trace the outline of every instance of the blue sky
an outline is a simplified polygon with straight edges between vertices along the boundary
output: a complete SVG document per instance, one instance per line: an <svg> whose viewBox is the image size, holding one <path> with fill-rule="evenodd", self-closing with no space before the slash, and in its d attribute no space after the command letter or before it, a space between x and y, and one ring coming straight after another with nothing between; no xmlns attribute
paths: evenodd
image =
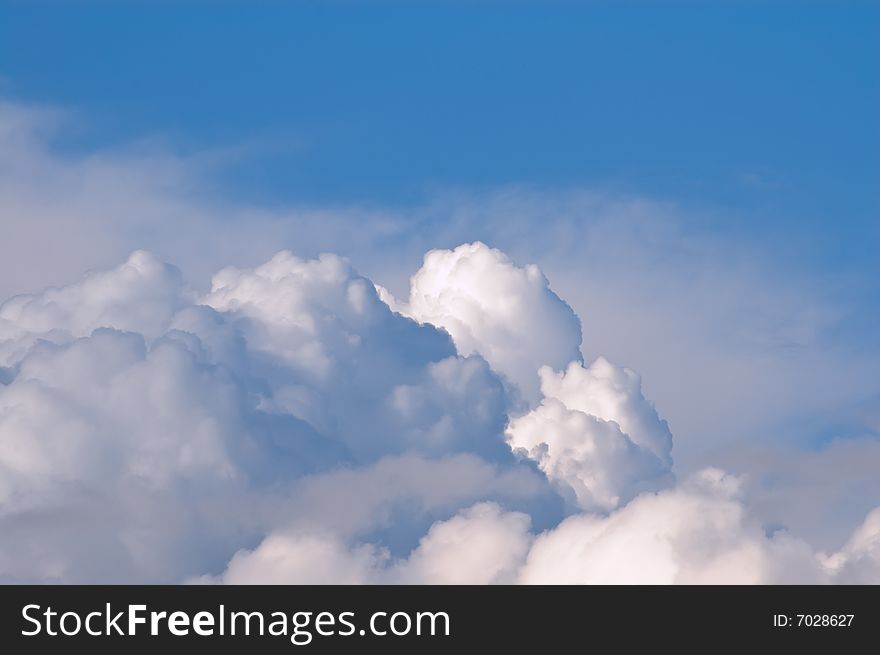
<svg viewBox="0 0 880 655"><path fill-rule="evenodd" d="M68 282L87 268L117 265L134 248L147 247L201 281L225 263L253 267L284 247L308 257L328 249L349 256L358 268L399 294L425 250L483 238L524 264L535 260L584 321L587 356L604 354L643 373L648 394L675 431L677 461L685 470L716 461L759 473L768 443L820 449L835 439L880 435L880 341L880 218L880 2L292 2L157 2L30 3L0 1L0 99L16 107L9 124L28 135L0 156L0 202L7 238L0 238L0 296ZM877 482L855 502L847 490L843 530L880 499ZM39 107L63 113L62 127L42 123ZM805 515L790 519L806 531L823 532ZM804 459L804 479L824 464ZM93 174L94 186L71 183ZM748 443L726 456L727 445Z"/></svg>
<svg viewBox="0 0 880 655"><path fill-rule="evenodd" d="M261 3L260 11L244 11L245 3L119 3L32 3L3 2L0 26L0 61L5 95L75 108L89 119L68 145L75 148L161 134L183 149L250 143L254 151L227 178L233 189L269 200L404 203L420 200L435 187L476 187L520 182L544 186L599 185L662 197L724 204L748 210L748 230L776 220L849 236L868 229L876 217L880 99L876 62L880 55L880 6L865 2L575 3L364 3Z"/></svg>

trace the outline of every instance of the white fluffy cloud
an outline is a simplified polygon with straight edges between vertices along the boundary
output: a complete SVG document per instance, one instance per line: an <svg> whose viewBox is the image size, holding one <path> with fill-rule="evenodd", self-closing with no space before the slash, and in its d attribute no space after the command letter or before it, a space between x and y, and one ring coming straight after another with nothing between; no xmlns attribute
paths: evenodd
<svg viewBox="0 0 880 655"><path fill-rule="evenodd" d="M537 462L548 478L559 483L564 493L573 494L573 503L585 510L610 510L641 492L663 484L669 476L669 471L656 456L635 444L616 424L579 411L568 410L558 399L544 399L539 407L526 415L512 420L508 430L510 446Z"/></svg>
<svg viewBox="0 0 880 655"><path fill-rule="evenodd" d="M409 354L406 341L429 340L432 330L422 330L397 319L380 300L372 284L354 272L345 260L333 255L323 255L317 260L303 260L285 251L253 270L225 269L213 276L210 293L200 302L241 320L242 329L251 346L279 358L300 375L319 384L327 382L352 360L370 363L368 359L377 348L376 358L385 356L389 363L397 358L399 366L418 366L421 361L411 362L400 353ZM438 351L449 356L453 351L438 337L436 345ZM363 371L346 371L347 374L376 375L375 371L364 365ZM392 336L401 339L398 351L393 348Z"/></svg>
<svg viewBox="0 0 880 655"><path fill-rule="evenodd" d="M635 366L645 377L645 390L676 432L676 468L684 473L714 464L750 475L754 506L768 523L780 520L827 550L840 546L856 523L878 502L877 447L867 447L844 463L841 448L820 461L811 445L835 433L849 443L857 433L876 442L877 422L864 415L878 407L880 341L869 338L877 305L861 291L877 277L857 267L830 277L799 250L800 267L783 257L790 238L781 232L773 240L704 230L707 222L739 220L724 206L706 207L582 187L546 190L519 185L478 190L432 191L422 203L400 207L365 207L356 203L305 206L293 200L269 205L215 193L219 174L251 149L179 150L151 137L78 151L62 146L68 135L90 127L79 112L0 100L0 298L75 280L87 268L116 266L135 248L147 248L179 266L200 291L213 272L226 265L251 266L285 247L311 259L328 250L351 258L359 270L406 298L408 281L427 249L481 239L507 253L516 264L538 262L555 290L585 321L584 355L591 360L598 354ZM203 307L181 311L204 327L217 326L212 345L199 331L204 348L240 356L240 339L224 340L225 325ZM13 374L0 361L0 382ZM800 471L792 472L791 461L802 461Z"/></svg>
<svg viewBox="0 0 880 655"><path fill-rule="evenodd" d="M200 357L197 338L178 338L172 333L147 344L141 334L100 328L89 335L62 345L39 341L17 365L14 378L0 389L0 576L73 581L108 580L172 581L211 560L213 548L228 548L244 534L253 534L250 519L229 521L223 511L235 512L278 482L330 465L341 450L293 415L271 416L258 409L252 395L228 369L210 364Z"/></svg>
<svg viewBox="0 0 880 655"><path fill-rule="evenodd" d="M527 583L579 584L766 583L804 583L822 581L824 573L818 559L807 545L783 534L768 538L759 525L753 523L737 496L739 482L715 470L708 470L679 488L655 494L645 494L609 516L577 515L566 519L560 526L538 537L521 574L521 581Z"/></svg>
<svg viewBox="0 0 880 655"><path fill-rule="evenodd" d="M211 291L200 302L220 312L239 330L253 354L249 365L272 386L264 406L273 411L288 412L304 419L321 432L343 442L356 458L374 458L411 449L433 454L463 450L485 453L502 453L500 434L503 430L506 410L501 384L479 357L460 358L448 337L431 325L421 325L392 311L380 299L372 282L357 274L344 259L326 254L315 260L302 260L285 251L253 270L225 269L213 277Z"/></svg>
<svg viewBox="0 0 880 655"><path fill-rule="evenodd" d="M505 512L495 503L480 503L461 512L448 520L435 523L420 541L418 546L405 561L397 564L390 572L391 580L407 583L447 584L499 584L515 582L517 571L528 550L531 539L529 532L530 520L527 515L517 512Z"/></svg>
<svg viewBox="0 0 880 655"><path fill-rule="evenodd" d="M139 250L118 268L89 273L78 283L8 300L0 306L0 566L0 578L31 580L112 580L173 581L219 566L228 558L232 547L271 530L276 521L314 525L315 513L290 511L325 481L342 481L318 505L348 504L371 497L361 481L386 489L362 515L336 527L341 533L387 529L389 507L410 504L397 512L415 522L411 539L435 513L489 497L515 503L547 502L550 490L533 471L516 463L503 441L508 402L502 383L480 356L459 357L447 334L392 312L378 297L374 286L334 255L305 261L283 252L256 270L221 270L207 296L197 300L176 269ZM44 539L46 526L34 517L61 514L66 520L52 522L53 539ZM85 512L106 517L96 525L81 520ZM242 518L225 515L241 505L249 508Z"/></svg>
<svg viewBox="0 0 880 655"><path fill-rule="evenodd" d="M506 512L496 503L479 503L432 525L415 549L397 560L375 543L347 543L338 537L321 534L276 533L269 536L255 549L237 552L221 577L206 580L233 583L283 582L293 584L362 582L367 583L489 584L518 582L529 584L739 584L876 583L880 577L880 510L873 512L841 551L828 557L783 531L768 535L750 515L741 498L741 481L716 469L706 469L676 488L653 494L645 494L610 515L577 514L539 535L531 534L529 516L518 512Z"/></svg>
<svg viewBox="0 0 880 655"><path fill-rule="evenodd" d="M378 572L387 558L387 554L371 545L361 545L351 549L339 538L331 534L274 534L269 536L253 551L241 550L234 555L222 577L216 581L228 584L362 584L374 582ZM209 577L203 577L192 582L215 582Z"/></svg>
<svg viewBox="0 0 880 655"><path fill-rule="evenodd" d="M350 546L333 533L272 533L256 549L240 551L234 555L225 571L218 578L202 577L191 582L220 582L228 584L348 584L371 583L424 584L485 584L512 583L527 553L531 538L528 532L530 520L526 514L505 511L495 503L483 502L468 508L448 520L436 522L408 556L394 561L387 551L376 545L360 543Z"/></svg>
<svg viewBox="0 0 880 655"><path fill-rule="evenodd" d="M450 333L460 354L481 354L492 367L517 387L528 401L535 402L538 397L539 383L537 372L542 365L560 367L580 358L581 328L579 320L570 307L551 290L547 279L536 265L517 267L505 254L482 243L463 244L453 250L433 250L426 254L421 268L411 279L409 301L399 309L419 321L442 327Z"/></svg>
<svg viewBox="0 0 880 655"><path fill-rule="evenodd" d="M640 376L630 369L616 366L600 356L587 368L576 362L570 363L565 371L557 374L547 366L540 368L541 388L545 397L557 399L570 409L594 416L600 419L617 423L620 428L635 444L651 452L666 466L671 465L672 436L666 422L659 417L655 409L642 394Z"/></svg>
<svg viewBox="0 0 880 655"><path fill-rule="evenodd" d="M643 395L638 375L599 358L586 367L580 362L580 322L535 266L519 268L499 252L478 243L429 254L413 281L408 304L401 306L336 255L307 261L284 251L256 269L222 269L202 297L188 288L177 269L140 250L115 269L90 273L76 283L0 303L0 580L83 582L133 581L494 583L547 582L877 581L880 514L872 513L840 551L825 556L782 531L768 536L749 510L735 479L713 470L673 487L670 429Z"/></svg>
<svg viewBox="0 0 880 655"><path fill-rule="evenodd" d="M146 252L136 250L123 264L112 270L92 272L79 282L60 288L51 288L40 293L15 296L0 305L0 365L11 366L38 339L62 342L73 338L87 336L96 328L107 327L140 333L149 338L156 338L165 332L175 311L187 302L180 271Z"/></svg>
<svg viewBox="0 0 880 655"><path fill-rule="evenodd" d="M599 358L587 368L573 361L564 372L558 374L548 367L540 368L541 387L544 397L540 405L526 415L512 419L507 430L508 442L513 449L536 461L549 478L561 484L564 490L574 495L574 503L584 510L611 510L642 492L663 488L672 482L671 461L672 438L667 425L642 395L639 377L631 370L615 366L603 358Z"/></svg>

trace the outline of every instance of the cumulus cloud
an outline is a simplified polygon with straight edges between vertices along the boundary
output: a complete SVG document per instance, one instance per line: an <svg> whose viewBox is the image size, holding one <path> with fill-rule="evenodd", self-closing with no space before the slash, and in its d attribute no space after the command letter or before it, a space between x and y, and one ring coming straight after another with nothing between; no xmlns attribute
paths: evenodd
<svg viewBox="0 0 880 655"><path fill-rule="evenodd" d="M519 582L549 584L747 584L875 583L878 579L880 513L873 511L841 551L828 556L784 530L769 531L757 521L744 499L744 481L717 469L706 469L689 478L676 487L653 494L644 494L608 516L581 514L570 517L556 527L537 536L519 575Z"/></svg>
<svg viewBox="0 0 880 655"><path fill-rule="evenodd" d="M504 583L865 581L878 579L878 518L872 513L841 550L824 555L782 530L768 534L750 511L737 479L713 470L674 485L669 428L643 394L638 374L599 358L587 367L580 361L580 322L535 266L519 267L500 252L478 243L428 254L402 305L334 254L306 260L284 251L257 268L226 268L217 273L205 295L191 290L177 269L140 250L116 268L88 273L77 283L8 299L0 310L0 580L18 581L103 582L293 582Z"/></svg>
<svg viewBox="0 0 880 655"><path fill-rule="evenodd" d="M140 333L149 338L158 337L166 331L176 310L187 304L181 272L144 251L135 251L122 265L110 270L92 272L79 282L60 288L50 288L40 293L15 296L0 304L0 361L9 367L38 339L63 342L72 338L87 336L96 328L107 327Z"/></svg>
<svg viewBox="0 0 880 655"><path fill-rule="evenodd" d="M575 504L586 510L611 510L642 492L662 488L672 482L671 459L672 437L667 425L642 395L639 377L631 370L615 366L603 358L599 358L588 367L573 361L565 371L558 374L548 367L540 368L541 388L544 398L539 406L524 416L513 418L507 428L508 442L513 449L536 461L549 478L561 484L565 492L573 494Z"/></svg>
<svg viewBox="0 0 880 655"><path fill-rule="evenodd" d="M480 242L462 245L452 250L433 250L426 254L421 269L411 278L409 302L398 306L400 310L419 321L441 327L450 333L459 352L465 355L478 352L531 402L537 401L539 388L538 369L544 365L561 367L573 360L580 360L581 325L573 310L551 290L547 279L536 265L518 267L503 253Z"/></svg>
<svg viewBox="0 0 880 655"><path fill-rule="evenodd" d="M362 584L373 582L388 554L370 545L361 545L351 549L339 538L331 534L273 534L268 537L253 551L242 550L236 553L218 582L233 584ZM194 582L215 582L209 577L195 579Z"/></svg>
<svg viewBox="0 0 880 655"><path fill-rule="evenodd" d="M218 196L218 173L227 173L256 151L247 148L177 149L165 139L144 138L85 149L67 147L67 135L89 129L88 116L0 99L0 298L72 281L87 268L116 266L135 248L145 248L176 264L203 297L211 274L230 263L245 271L285 247L310 260L327 250L349 257L358 270L407 300L409 278L427 250L481 240L507 253L517 266L537 262L557 293L584 319L584 355L590 361L600 354L643 373L645 390L674 430L676 473L686 474L712 464L750 476L750 506L766 524L781 522L823 549L835 551L878 500L876 422L863 412L878 405L878 342L870 337L877 313L867 290L879 277L857 267L830 275L799 248L794 262L787 231L773 235L719 234L706 226L740 221L729 208L698 206L587 187L543 189L517 185L470 191L433 190L422 202L406 206L364 207L356 203L304 205L293 199L267 205L238 197L232 189ZM224 312L186 303L173 317L173 328L196 335L208 358L230 368L267 413L285 414L289 406L312 412L315 426L324 407L346 402L297 382L276 383L268 374L272 354L257 355ZM386 412L373 431L392 437L452 433L444 428L459 414L451 409L422 424ZM0 362L0 385L13 380L16 362L35 338L65 341L57 332L2 345L20 351ZM383 440L370 437L361 458L379 457ZM466 438L477 453L494 440ZM815 448L835 435L841 446ZM544 362L561 371L568 361ZM412 387L412 380L398 380L396 386ZM434 454L443 438L422 454ZM572 500L564 482L556 486ZM132 332L151 332L146 323Z"/></svg>
<svg viewBox="0 0 880 655"><path fill-rule="evenodd" d="M616 366L600 356L587 368L573 361L564 372L556 373L545 366L540 369L541 388L545 397L557 399L570 409L598 417L603 420L617 423L620 428L634 443L651 452L666 466L671 465L672 436L666 422L659 417L656 410L645 398L641 389L641 380L637 373L627 368Z"/></svg>
<svg viewBox="0 0 880 655"><path fill-rule="evenodd" d="M337 462L341 449L293 415L273 416L260 411L250 393L228 369L205 362L195 350L197 342L168 335L148 344L140 334L100 327L91 334L62 345L39 341L17 365L15 377L0 389L0 549L4 554L0 575L75 581L127 579L171 581L211 558L208 552L250 531L249 520L229 522L220 505L227 503L227 511L235 512L278 482ZM38 542L39 547L18 552L21 545Z"/></svg>
<svg viewBox="0 0 880 655"><path fill-rule="evenodd" d="M745 509L736 497L738 483L716 470L708 470L680 488L641 496L610 516L578 515L569 518L553 530L539 536L521 573L521 581L527 583L583 584L762 583L805 583L822 581L823 571L818 559L807 545L784 534L767 537L759 525L751 522Z"/></svg>
<svg viewBox="0 0 880 655"><path fill-rule="evenodd" d="M526 415L512 420L508 430L510 446L536 461L549 478L560 483L564 493L573 494L573 503L585 510L609 510L630 499L638 493L662 485L669 476L669 471L654 454L638 446L616 424L579 411L568 410L558 399L544 399L538 408Z"/></svg>
<svg viewBox="0 0 880 655"><path fill-rule="evenodd" d="M272 580L273 572L291 584L361 582L374 583L484 584L517 582L527 584L784 584L876 582L878 578L878 511L873 512L840 552L827 556L782 530L769 534L750 515L741 497L742 481L717 469L706 469L673 489L643 495L610 515L576 514L541 534L531 534L529 516L518 512L506 512L496 503L479 503L432 525L415 549L396 560L378 545L359 542L349 544L336 537L282 533L269 535L256 549L238 552L222 575L209 581L249 583ZM316 570L304 568L312 549L324 551L315 554Z"/></svg>
<svg viewBox="0 0 880 655"><path fill-rule="evenodd" d="M423 584L485 584L514 582L516 573L526 555L530 541L528 531L530 520L526 514L504 511L495 503L483 502L468 508L449 519L435 523L408 557L393 561L387 550L375 545L361 543L351 546L332 533L272 533L253 550L242 550L235 554L224 572L218 578L202 577L191 582L219 582L227 584L350 584L372 583Z"/></svg>
<svg viewBox="0 0 880 655"><path fill-rule="evenodd" d="M323 433L343 442L357 460L412 450L433 454L466 450L497 457L505 454L501 437L507 412L501 383L479 356L459 357L447 334L430 325L421 325L393 311L380 299L373 283L356 273L345 259L326 254L315 260L303 260L284 251L254 270L225 269L213 277L211 290L200 302L221 313L239 330L252 352L251 364L271 386L271 397L266 398L265 408L302 417Z"/></svg>
<svg viewBox="0 0 880 655"><path fill-rule="evenodd" d="M314 526L324 521L344 534L387 531L390 511L414 524L411 540L440 512L482 499L497 498L513 503L553 505L552 494L538 473L515 462L502 438L508 409L503 383L479 355L459 356L445 332L392 312L379 298L373 285L335 255L304 261L284 251L256 270L225 269L216 275L210 293L200 298L187 287L177 269L140 250L117 268L89 273L76 284L12 298L0 305L0 352L3 369L0 405L0 576L24 579L173 581L223 564L231 547L270 531L276 522ZM363 514L349 513L350 521L333 521L306 509L316 489L323 489L315 505L333 510L359 501ZM89 509L107 519L89 528L98 544L90 550L75 518ZM51 529L63 538L40 540L45 528L35 516L64 515ZM244 518L226 516L241 505L249 508ZM397 527L394 537L403 544L407 533Z"/></svg>
<svg viewBox="0 0 880 655"><path fill-rule="evenodd" d="M455 352L443 335L429 327L420 327L393 314L379 298L372 283L354 272L345 260L334 255L323 255L315 260L303 260L286 251L277 254L268 262L252 270L224 269L213 277L210 293L202 299L201 303L239 319L245 336L255 349L271 353L299 374L318 384L326 383L338 375L338 369L349 363L358 364L347 375L376 375L376 362L395 363L400 370L392 371L390 377L397 373L405 377L425 361L432 361Z"/></svg>
<svg viewBox="0 0 880 655"><path fill-rule="evenodd" d="M398 563L390 573L392 580L409 583L452 584L493 584L514 582L516 572L527 552L531 538L529 534L530 517L520 512L505 512L495 503L480 503L465 510L448 520L435 523L420 541L419 545L404 562Z"/></svg>

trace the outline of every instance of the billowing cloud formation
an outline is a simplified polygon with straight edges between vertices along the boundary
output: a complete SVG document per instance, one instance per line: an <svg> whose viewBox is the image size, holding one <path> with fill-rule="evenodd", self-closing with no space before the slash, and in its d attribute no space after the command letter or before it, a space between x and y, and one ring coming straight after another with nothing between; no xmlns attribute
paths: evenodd
<svg viewBox="0 0 880 655"><path fill-rule="evenodd" d="M260 410L245 386L227 368L206 362L195 337L170 333L148 344L140 334L99 327L93 334L59 345L40 340L16 366L13 379L0 390L0 575L26 579L91 580L172 580L211 560L212 550L230 548L248 526L227 521L221 509L234 513L274 484L337 461L341 449L293 415L270 415Z"/></svg>
<svg viewBox="0 0 880 655"><path fill-rule="evenodd" d="M177 269L140 250L115 269L90 273L76 284L10 299L0 306L0 579L16 581L108 582L541 582L878 581L878 513L871 514L841 551L826 556L784 532L768 535L751 516L735 479L713 470L673 487L670 429L643 395L638 375L599 358L586 368L581 362L579 321L536 267L518 268L503 254L478 243L430 253L413 280L409 302L402 307L337 256L305 260L283 251L257 269L223 269L203 296L188 288Z"/></svg>
<svg viewBox="0 0 880 655"><path fill-rule="evenodd" d="M0 364L8 366L16 362L38 338L62 343L72 338L87 336L99 327L109 327L142 334L149 338L156 338L165 332L175 311L186 303L182 277L177 269L160 261L149 253L138 251L133 253L124 264L112 270L91 273L79 282L62 288L48 289L42 293L16 296L0 305Z"/></svg>
<svg viewBox="0 0 880 655"><path fill-rule="evenodd" d="M610 510L643 492L662 488L671 482L671 457L672 437L666 424L642 395L639 377L631 370L617 367L600 357L587 368L573 361L564 373L556 374L548 367L540 368L541 386L544 397L540 406L523 416L512 419L507 430L508 442L513 449L536 461L550 479L562 485L563 493L574 496L574 504L585 510Z"/></svg>
<svg viewBox="0 0 880 655"><path fill-rule="evenodd" d="M491 497L532 508L554 504L549 489L536 472L515 462L503 440L508 404L504 386L480 356L459 357L447 334L392 312L378 297L374 286L334 255L306 262L284 252L256 270L222 270L203 299L185 287L179 271L145 252L137 252L116 269L91 273L77 284L13 298L0 305L0 535L0 576L11 579L87 581L174 581L224 565L233 551L258 539L280 521L316 526L315 513L288 511L334 478L342 484L320 495L318 506L347 505L357 496L365 513L331 528L352 530L355 522L368 520L356 533L386 530L392 514L412 523L412 533L395 529L398 540L415 539L425 522L464 504ZM371 509L362 503L371 496L367 484L386 490Z"/></svg>
<svg viewBox="0 0 880 655"><path fill-rule="evenodd" d="M272 575L283 575L283 583L384 582L450 584L460 583L589 584L783 584L877 582L880 578L876 510L844 549L830 557L813 551L806 543L782 531L769 536L748 514L740 496L740 481L716 469L706 469L677 488L643 495L609 516L577 514L538 536L529 532L529 516L516 512L505 512L495 503L479 503L444 521L436 522L408 556L395 560L375 545L362 543L348 546L338 538L273 534L254 550L238 552L219 581L230 583L251 583L272 580ZM312 549L321 550L315 570L301 570Z"/></svg>
<svg viewBox="0 0 880 655"><path fill-rule="evenodd" d="M584 584L635 583L663 584L680 583L804 583L821 581L823 573L819 560L806 545L784 534L767 537L759 526L751 522L743 506L736 497L740 482L710 468L678 488L660 493L643 495L608 517L581 515L570 517L555 529L538 537L520 577L526 583L577 583Z"/></svg>
<svg viewBox="0 0 880 655"><path fill-rule="evenodd" d="M528 550L531 537L528 531L531 522L527 515L516 512L504 512L495 503L480 503L461 512L449 520L435 523L420 541L418 546L404 562L398 564L390 573L394 581L406 583L472 584L512 583L516 581L516 570Z"/></svg>
<svg viewBox="0 0 880 655"><path fill-rule="evenodd" d="M530 520L526 514L504 511L495 503L483 502L466 509L448 520L435 523L407 558L394 562L386 550L371 544L360 544L349 547L337 536L327 533L281 533L269 535L256 549L237 552L220 579L202 578L195 582L223 582L229 584L354 584L358 583L439 584L478 584L513 583L527 553L531 538L528 532Z"/></svg>
<svg viewBox="0 0 880 655"><path fill-rule="evenodd" d="M367 544L349 549L343 541L331 534L289 534L274 534L267 537L255 551L240 551L234 555L220 581L229 584L364 584L372 582L376 572L387 558L387 553ZM194 582L212 582L211 578L202 578Z"/></svg>
<svg viewBox="0 0 880 655"><path fill-rule="evenodd" d="M304 206L292 199L267 205L216 193L218 176L250 149L178 150L150 138L83 150L66 147L70 133L90 128L82 115L57 108L6 101L0 103L0 297L69 283L90 267L114 267L135 248L145 248L182 267L185 277L200 286L224 265L252 266L288 246L312 260L325 251L349 256L358 269L408 299L407 283L428 249L482 239L507 253L519 265L539 261L554 290L585 320L584 355L635 365L645 378L645 390L674 428L676 467L684 473L715 464L749 475L751 508L769 525L780 520L826 550L837 549L880 498L878 416L880 341L872 339L877 310L876 266L848 268L834 275L798 250L799 267L781 256L791 239L782 230L773 237L706 230L707 221L736 222L740 217L723 206L709 207L579 186L548 190L519 184L473 191L433 191L420 202L398 207L368 207L348 202ZM178 328L192 333L188 321L237 332L202 306L179 312ZM214 334L212 348L229 348L224 356L242 353L235 342ZM0 362L0 383L10 381L13 372ZM559 371L568 362L548 363Z"/></svg>
<svg viewBox="0 0 880 655"><path fill-rule="evenodd" d="M501 385L480 358L461 359L446 335L431 326L422 326L393 312L381 301L373 284L353 271L345 260L329 254L308 262L283 251L255 270L225 269L213 277L211 291L201 302L221 313L237 328L253 352L251 364L260 378L271 385L272 394L266 396L266 407L300 416L326 435L343 442L355 458L373 458L393 452L417 450L434 454L463 450L503 452L496 437L503 430L505 411Z"/></svg>
<svg viewBox="0 0 880 655"><path fill-rule="evenodd" d="M573 310L552 291L546 278L537 266L516 267L505 254L482 243L460 245L454 250L433 250L426 254L421 268L411 279L409 302L400 310L419 321L442 327L450 333L460 354L479 353L499 372L518 387L528 401L537 401L539 386L537 371L543 365L563 367L573 360L580 360L581 325Z"/></svg>

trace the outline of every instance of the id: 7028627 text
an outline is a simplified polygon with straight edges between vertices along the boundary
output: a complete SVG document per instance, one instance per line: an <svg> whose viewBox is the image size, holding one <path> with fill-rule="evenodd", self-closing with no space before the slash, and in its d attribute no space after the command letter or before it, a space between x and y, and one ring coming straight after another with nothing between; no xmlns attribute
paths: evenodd
<svg viewBox="0 0 880 655"><path fill-rule="evenodd" d="M792 615L782 614L773 614L773 623L774 627L851 627L855 614L796 614Z"/></svg>

